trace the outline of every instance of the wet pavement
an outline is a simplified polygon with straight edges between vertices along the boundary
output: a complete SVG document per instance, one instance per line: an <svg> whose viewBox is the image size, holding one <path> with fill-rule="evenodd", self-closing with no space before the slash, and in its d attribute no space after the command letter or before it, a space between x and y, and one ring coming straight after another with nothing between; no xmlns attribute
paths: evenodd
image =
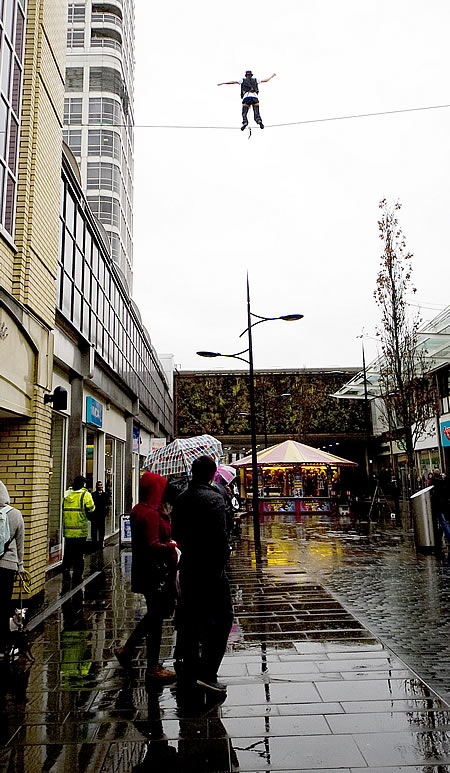
<svg viewBox="0 0 450 773"><path fill-rule="evenodd" d="M256 562L252 547L251 522L244 521L231 558L230 574L236 616L219 677L229 685L225 701L214 704L201 692L194 696L179 694L175 685L146 692L144 648L139 649L128 674L116 662L112 650L124 640L144 610L130 589L130 554L111 546L89 560L83 589L71 595L62 590L60 576L48 581L46 602L30 622L34 664L16 663L11 669L0 662L1 737L0 771L195 771L199 773L234 771L362 771L450 773L450 707L448 703L449 645L448 565L433 558L416 556L409 536L394 529L365 539L323 519L309 524L275 514L262 522L262 559ZM174 633L171 624L166 622L161 653L169 664L173 653ZM406 655L414 670L405 665ZM443 668L431 667L441 660Z"/></svg>

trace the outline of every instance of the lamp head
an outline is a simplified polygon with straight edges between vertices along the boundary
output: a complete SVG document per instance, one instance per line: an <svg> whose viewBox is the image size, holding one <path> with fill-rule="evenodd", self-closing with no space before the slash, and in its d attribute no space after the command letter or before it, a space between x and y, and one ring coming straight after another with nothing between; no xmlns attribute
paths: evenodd
<svg viewBox="0 0 450 773"><path fill-rule="evenodd" d="M220 353L208 351L197 351L196 354L203 357L212 358L216 357L221 356Z"/></svg>
<svg viewBox="0 0 450 773"><path fill-rule="evenodd" d="M288 315L284 315L280 316L281 320L290 322L291 321L297 321L303 318L305 316L302 314L290 314Z"/></svg>

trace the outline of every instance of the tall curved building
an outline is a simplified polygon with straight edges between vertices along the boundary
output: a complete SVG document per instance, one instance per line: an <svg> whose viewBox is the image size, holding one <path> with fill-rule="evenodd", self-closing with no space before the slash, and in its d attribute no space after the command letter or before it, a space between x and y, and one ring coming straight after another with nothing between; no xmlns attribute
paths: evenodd
<svg viewBox="0 0 450 773"><path fill-rule="evenodd" d="M133 241L133 181L134 147L133 129L134 79L134 0L79 0L68 3L66 79L64 122L64 139L74 154L80 166L83 189L94 213L102 223L110 240L112 258L121 269L130 295L132 288Z"/></svg>

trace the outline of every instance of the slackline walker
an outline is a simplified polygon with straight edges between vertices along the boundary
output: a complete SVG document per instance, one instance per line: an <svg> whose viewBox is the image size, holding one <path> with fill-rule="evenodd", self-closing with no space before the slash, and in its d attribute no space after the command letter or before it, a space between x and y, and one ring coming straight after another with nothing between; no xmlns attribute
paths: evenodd
<svg viewBox="0 0 450 773"><path fill-rule="evenodd" d="M264 127L259 110L259 84L269 82L276 74L274 73L268 78L259 80L254 77L251 70L247 70L243 79L239 81L232 81L219 83L218 86L225 85L240 85L241 89L242 109L242 123L241 130L243 131L248 125L248 119L247 117L250 107L253 107L254 120L262 130ZM249 139L251 135L251 130L249 130Z"/></svg>

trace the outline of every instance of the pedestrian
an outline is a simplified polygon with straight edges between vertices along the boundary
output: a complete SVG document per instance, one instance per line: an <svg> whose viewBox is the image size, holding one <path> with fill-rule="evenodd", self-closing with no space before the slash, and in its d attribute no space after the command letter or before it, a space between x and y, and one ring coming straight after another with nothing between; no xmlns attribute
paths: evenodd
<svg viewBox="0 0 450 773"><path fill-rule="evenodd" d="M173 614L175 595L175 580L177 561L176 546L171 537L171 526L169 517L164 509L163 498L167 482L166 478L152 472L145 472L140 479L139 502L132 510L130 516L132 540L132 554L131 587L132 591L143 594L146 601L147 611L124 645L113 650L119 662L124 668L130 665L136 647L145 634L147 642L147 664L146 679L161 681L175 680L176 673L163 667L159 662L163 620Z"/></svg>
<svg viewBox="0 0 450 773"><path fill-rule="evenodd" d="M9 493L4 483L0 480L0 531L1 537L0 560L0 653L5 656L9 652L10 644L10 608L16 572L25 577L24 564L24 522L21 512L10 504L10 498Z"/></svg>
<svg viewBox="0 0 450 773"><path fill-rule="evenodd" d="M240 85L241 89L242 109L242 119L243 123L241 129L244 130L248 124L247 114L252 105L253 111L254 119L261 129L265 129L262 121L259 109L259 84L266 83L272 79L277 74L273 73L270 77L260 80L254 77L251 70L247 70L243 79L239 81L232 81L219 83L218 86L225 85Z"/></svg>
<svg viewBox="0 0 450 773"><path fill-rule="evenodd" d="M104 545L105 527L106 515L107 517L110 500L109 494L104 490L102 481L97 481L95 490L92 495L95 507L95 511L91 517L91 538L96 548L102 549Z"/></svg>
<svg viewBox="0 0 450 773"><path fill-rule="evenodd" d="M449 517L450 503L450 491L448 479L445 474L441 475L438 471L433 474L433 489L431 493L433 522L435 541L435 550L438 555L442 553L443 537L445 535L446 540L450 546L450 521Z"/></svg>
<svg viewBox="0 0 450 773"><path fill-rule="evenodd" d="M216 464L210 456L202 456L192 463L192 478L187 490L176 499L172 512L173 533L181 552L179 576L181 595L180 605L177 611L177 655L183 662L177 664L186 687L197 684L209 690L224 694L226 686L218 681L217 674L225 652L233 616L230 590L225 570L230 551L226 531L226 514L224 498L211 484L216 470Z"/></svg>
<svg viewBox="0 0 450 773"><path fill-rule="evenodd" d="M84 556L88 532L88 521L96 509L91 494L85 487L86 479L83 475L79 475L74 479L73 484L64 494L63 503L63 526L65 541L62 567L64 583L70 581L72 569L74 586L82 581L84 567Z"/></svg>

